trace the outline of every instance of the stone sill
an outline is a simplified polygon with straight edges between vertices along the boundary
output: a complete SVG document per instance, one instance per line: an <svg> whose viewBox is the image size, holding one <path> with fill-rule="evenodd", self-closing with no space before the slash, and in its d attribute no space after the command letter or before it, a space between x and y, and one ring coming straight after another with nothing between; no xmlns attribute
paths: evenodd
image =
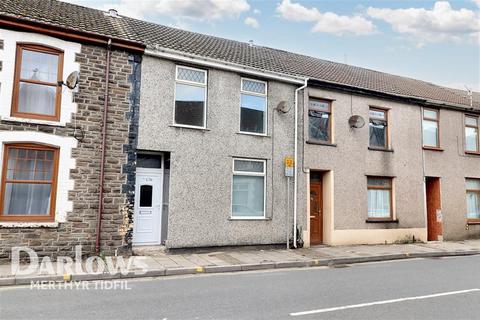
<svg viewBox="0 0 480 320"><path fill-rule="evenodd" d="M201 127L191 126L186 125L172 124L173 125L169 125L169 127L181 129L185 129L194 130L205 132L209 131L211 130L205 127Z"/></svg>
<svg viewBox="0 0 480 320"><path fill-rule="evenodd" d="M439 147L423 146L423 148L422 146L423 150L435 151L442 152L444 151L444 149Z"/></svg>
<svg viewBox="0 0 480 320"><path fill-rule="evenodd" d="M389 152L393 153L395 151L393 150L394 149L384 148L368 147L368 150L375 151L385 152Z"/></svg>
<svg viewBox="0 0 480 320"><path fill-rule="evenodd" d="M465 150L465 154L468 155L476 156L480 156L480 152L466 151Z"/></svg>
<svg viewBox="0 0 480 320"><path fill-rule="evenodd" d="M263 218L265 217L259 218L248 217L244 218L230 218L227 220L232 221L270 221L273 219L269 218Z"/></svg>
<svg viewBox="0 0 480 320"><path fill-rule="evenodd" d="M0 222L0 228L56 228L59 226L59 222Z"/></svg>
<svg viewBox="0 0 480 320"><path fill-rule="evenodd" d="M397 219L368 219L364 222L369 223L399 223L399 220Z"/></svg>
<svg viewBox="0 0 480 320"><path fill-rule="evenodd" d="M66 127L66 124L62 122L51 121L45 120L34 119L15 117L8 117L2 116L1 118L0 116L0 120L4 121L21 123L30 124L34 124L51 126L60 127Z"/></svg>
<svg viewBox="0 0 480 320"><path fill-rule="evenodd" d="M243 135L258 137L263 138L271 138L271 136L267 134L262 134L246 132L239 131L237 132L236 133L236 134Z"/></svg>
<svg viewBox="0 0 480 320"><path fill-rule="evenodd" d="M333 147L337 147L337 144L328 142L324 142L311 140L307 140L306 143L307 144L317 145Z"/></svg>

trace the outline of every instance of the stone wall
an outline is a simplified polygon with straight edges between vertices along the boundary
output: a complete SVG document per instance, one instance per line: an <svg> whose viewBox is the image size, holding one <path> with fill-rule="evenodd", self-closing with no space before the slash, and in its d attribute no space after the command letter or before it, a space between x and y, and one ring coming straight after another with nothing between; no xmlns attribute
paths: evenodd
<svg viewBox="0 0 480 320"><path fill-rule="evenodd" d="M46 125L0 120L0 130L41 132L60 136L77 138L79 144L72 151L72 156L76 162L76 168L70 171L70 178L74 180L74 189L69 192L69 199L73 204L73 210L67 214L65 222L60 222L58 226L40 227L35 226L11 227L0 226L0 259L9 258L12 246L27 246L35 250L41 256L73 255L75 246L81 244L85 255L94 254L98 208L100 163L101 159L102 122L104 99L106 56L106 49L94 46L82 45L80 53L75 57L80 66L80 82L74 99L77 104L77 111L70 122L65 126ZM130 233L129 217L133 207L133 195L131 186L134 181L134 156L129 143L136 143L136 125L138 109L139 71L140 58L121 51L113 51L111 56L109 102L106 151L104 192L105 199L102 220L101 251L107 254L113 254L117 248L128 247L130 239L124 236Z"/></svg>

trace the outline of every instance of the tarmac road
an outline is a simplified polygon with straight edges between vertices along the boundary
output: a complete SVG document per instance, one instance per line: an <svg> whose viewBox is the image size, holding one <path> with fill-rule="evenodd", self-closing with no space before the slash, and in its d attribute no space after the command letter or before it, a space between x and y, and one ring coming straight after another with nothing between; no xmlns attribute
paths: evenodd
<svg viewBox="0 0 480 320"><path fill-rule="evenodd" d="M124 288L106 290L107 283L95 282L78 283L71 288L42 289L23 286L0 288L0 319L201 319L425 319L480 319L480 256L405 260L327 268L289 269L220 274L168 277L131 280L116 283Z"/></svg>

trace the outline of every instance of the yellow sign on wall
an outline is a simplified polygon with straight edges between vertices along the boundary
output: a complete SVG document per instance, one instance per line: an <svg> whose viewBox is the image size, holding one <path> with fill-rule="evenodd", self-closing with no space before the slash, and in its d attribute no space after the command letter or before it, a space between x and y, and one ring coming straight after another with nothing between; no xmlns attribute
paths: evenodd
<svg viewBox="0 0 480 320"><path fill-rule="evenodd" d="M286 157L284 158L285 172L285 176L288 177L293 177L294 175L294 158L290 157Z"/></svg>
<svg viewBox="0 0 480 320"><path fill-rule="evenodd" d="M294 166L294 158L290 157L285 157L284 160L285 167L289 168Z"/></svg>

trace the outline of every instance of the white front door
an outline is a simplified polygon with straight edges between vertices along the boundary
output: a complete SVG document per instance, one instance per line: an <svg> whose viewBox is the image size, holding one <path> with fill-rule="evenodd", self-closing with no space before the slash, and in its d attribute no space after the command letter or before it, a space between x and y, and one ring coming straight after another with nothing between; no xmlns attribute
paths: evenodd
<svg viewBox="0 0 480 320"><path fill-rule="evenodd" d="M135 212L133 224L134 225L133 242L134 245L151 245L160 244L161 240L161 226L162 204L163 169L149 169L137 168L135 194Z"/></svg>

